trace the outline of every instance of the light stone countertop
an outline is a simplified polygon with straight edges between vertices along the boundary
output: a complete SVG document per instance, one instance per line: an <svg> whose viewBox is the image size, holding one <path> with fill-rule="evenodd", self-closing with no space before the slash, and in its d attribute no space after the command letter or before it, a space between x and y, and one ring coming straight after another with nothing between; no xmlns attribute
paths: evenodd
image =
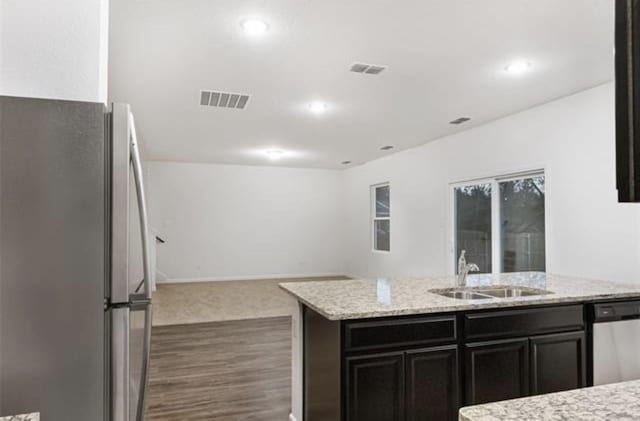
<svg viewBox="0 0 640 421"><path fill-rule="evenodd" d="M39 421L40 419L39 413L29 413L31 414L26 414L10 416L0 416L0 421Z"/></svg>
<svg viewBox="0 0 640 421"><path fill-rule="evenodd" d="M522 297L472 300L454 299L435 294L430 290L454 287L455 281L453 276L412 279L318 281L294 283L281 283L280 287L290 293L298 300L330 320L339 320L433 313L560 303L566 303L619 298L640 298L640 285L627 285L597 280L548 274L541 272L522 272L501 274L470 275L466 281L469 287L493 285L516 285L544 289L554 293L545 295Z"/></svg>
<svg viewBox="0 0 640 421"><path fill-rule="evenodd" d="M473 406L462 408L459 413L459 421L562 421L566 420L577 421L608 421L612 420L625 421L640 420L640 380L574 390Z"/></svg>

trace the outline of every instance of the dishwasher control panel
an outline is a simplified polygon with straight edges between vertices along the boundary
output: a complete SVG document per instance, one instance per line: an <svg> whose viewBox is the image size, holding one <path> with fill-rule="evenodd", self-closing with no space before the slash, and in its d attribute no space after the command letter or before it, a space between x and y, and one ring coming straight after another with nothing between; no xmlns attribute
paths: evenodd
<svg viewBox="0 0 640 421"><path fill-rule="evenodd" d="M640 301L626 301L624 302L620 302L597 304L593 305L593 312L592 321L595 323L620 320L640 319Z"/></svg>

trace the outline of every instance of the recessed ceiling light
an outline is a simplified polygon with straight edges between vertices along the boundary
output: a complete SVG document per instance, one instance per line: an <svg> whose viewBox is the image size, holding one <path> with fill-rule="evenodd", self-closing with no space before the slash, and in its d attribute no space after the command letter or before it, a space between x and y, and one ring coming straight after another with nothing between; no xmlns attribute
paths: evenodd
<svg viewBox="0 0 640 421"><path fill-rule="evenodd" d="M347 160L340 163L343 165L347 165L351 164L352 161Z"/></svg>
<svg viewBox="0 0 640 421"><path fill-rule="evenodd" d="M388 146L384 146L379 149L385 151L386 151L390 150L394 148L394 146L390 145L386 145Z"/></svg>
<svg viewBox="0 0 640 421"><path fill-rule="evenodd" d="M269 25L264 21L260 19L256 18L250 18L243 20L240 24L242 28L248 35L253 36L259 36L265 34L269 29Z"/></svg>
<svg viewBox="0 0 640 421"><path fill-rule="evenodd" d="M275 149L270 149L272 150L268 150L265 152L268 158L275 161L281 159L284 155L285 154L283 150Z"/></svg>
<svg viewBox="0 0 640 421"><path fill-rule="evenodd" d="M310 103L308 107L310 111L311 112L318 115L323 114L328 111L329 107L327 103L317 101Z"/></svg>
<svg viewBox="0 0 640 421"><path fill-rule="evenodd" d="M530 69L532 65L531 62L526 61L522 60L512 62L505 67L505 71L510 74L515 75L519 75L524 73Z"/></svg>

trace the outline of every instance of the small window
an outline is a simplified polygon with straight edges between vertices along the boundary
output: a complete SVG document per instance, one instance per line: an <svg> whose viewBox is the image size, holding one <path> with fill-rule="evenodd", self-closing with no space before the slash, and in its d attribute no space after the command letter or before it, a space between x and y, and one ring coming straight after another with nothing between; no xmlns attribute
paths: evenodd
<svg viewBox="0 0 640 421"><path fill-rule="evenodd" d="M380 251L390 252L390 246L390 187L388 183L376 185L371 187L372 205L372 219L373 241L373 250Z"/></svg>
<svg viewBox="0 0 640 421"><path fill-rule="evenodd" d="M490 273L532 271L546 271L545 254L545 173L528 173L530 174L505 177L498 177L462 185L454 186L454 240L456 255L456 261L462 250L466 250L466 260L479 266L481 273Z"/></svg>

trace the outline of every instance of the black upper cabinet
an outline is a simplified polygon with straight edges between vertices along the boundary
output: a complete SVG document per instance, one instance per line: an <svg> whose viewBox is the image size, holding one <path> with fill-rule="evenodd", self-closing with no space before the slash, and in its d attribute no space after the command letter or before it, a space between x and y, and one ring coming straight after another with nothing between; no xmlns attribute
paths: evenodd
<svg viewBox="0 0 640 421"><path fill-rule="evenodd" d="M615 83L616 97L615 101L616 113L616 156L618 201L623 202L640 202L640 2L636 0L616 0L615 23Z"/></svg>

